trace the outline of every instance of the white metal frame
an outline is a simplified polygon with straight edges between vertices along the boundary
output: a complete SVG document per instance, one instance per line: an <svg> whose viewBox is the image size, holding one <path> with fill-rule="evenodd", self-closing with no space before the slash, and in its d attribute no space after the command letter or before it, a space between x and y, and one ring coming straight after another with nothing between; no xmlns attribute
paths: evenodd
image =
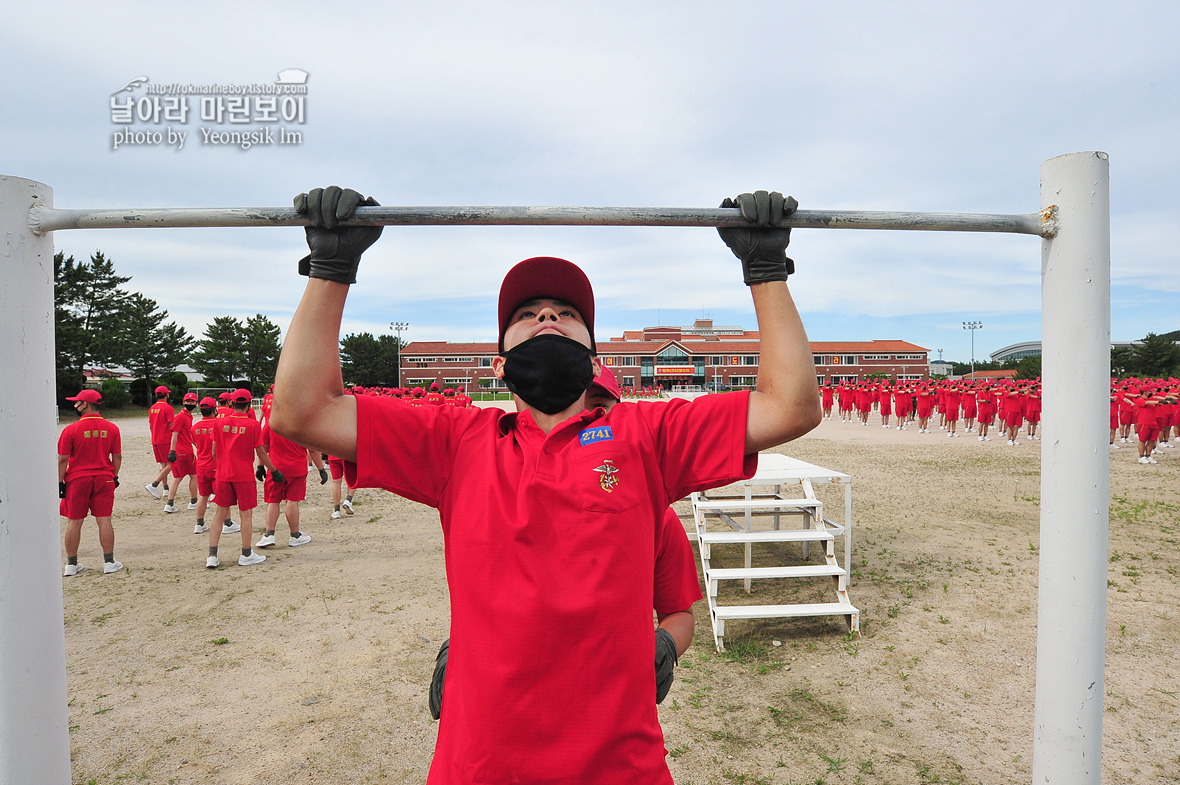
<svg viewBox="0 0 1180 785"><path fill-rule="evenodd" d="M1109 479L1105 414L1108 401L1110 330L1109 165L1107 154L1093 151L1058 156L1041 165L1041 213L1025 215L984 215L799 211L784 224L801 228L861 228L1024 233L1042 237L1042 317L1044 418L1079 423L1042 442L1041 533L1033 780L1037 783L1100 783L1104 678ZM302 221L291 209L129 210L54 210L49 186L0 174L0 376L0 782L13 785L70 782L69 743L58 533L54 498L53 230L90 227L299 225ZM372 208L360 208L358 222L443 224L736 225L737 210L664 210L649 208Z"/></svg>

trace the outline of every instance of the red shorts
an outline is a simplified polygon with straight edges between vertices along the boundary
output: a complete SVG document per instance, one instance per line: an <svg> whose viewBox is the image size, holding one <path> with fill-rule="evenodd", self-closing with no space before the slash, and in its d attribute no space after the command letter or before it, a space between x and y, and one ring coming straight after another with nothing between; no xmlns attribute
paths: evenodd
<svg viewBox="0 0 1180 785"><path fill-rule="evenodd" d="M1029 411L1025 419L1030 423L1034 424L1039 422L1040 418L1040 411Z"/></svg>
<svg viewBox="0 0 1180 785"><path fill-rule="evenodd" d="M1161 430L1157 424L1150 425L1136 426L1136 433L1139 441L1144 443L1156 440Z"/></svg>
<svg viewBox="0 0 1180 785"><path fill-rule="evenodd" d="M198 495L205 497L213 496L215 481L215 465L204 468L200 468L196 473L198 485Z"/></svg>
<svg viewBox="0 0 1180 785"><path fill-rule="evenodd" d="M1117 412L1110 414L1110 430L1116 430L1119 426L1119 421Z"/></svg>
<svg viewBox="0 0 1180 785"><path fill-rule="evenodd" d="M344 478L344 465L342 460L330 456L329 461L329 466L332 479L336 480Z"/></svg>
<svg viewBox="0 0 1180 785"><path fill-rule="evenodd" d="M214 485L216 505L220 507L226 507L237 506L240 511L252 510L258 506L257 482L252 479L248 481L232 482L215 481Z"/></svg>
<svg viewBox="0 0 1180 785"><path fill-rule="evenodd" d="M187 455L178 455L177 460L172 463L172 476L177 479L196 474L196 462L194 453Z"/></svg>
<svg viewBox="0 0 1180 785"><path fill-rule="evenodd" d="M107 517L112 515L115 489L114 479L110 476L90 476L71 479L67 484L67 497L60 501L59 509L61 515L71 520L82 520L90 513L97 517Z"/></svg>
<svg viewBox="0 0 1180 785"><path fill-rule="evenodd" d="M1020 426L1023 421L1023 415L1019 412L1011 412L1004 415L1004 420L1006 427L1011 428Z"/></svg>
<svg viewBox="0 0 1180 785"><path fill-rule="evenodd" d="M306 499L306 490L307 474L295 477L288 477L284 483L276 483L268 476L263 485L264 503L276 503L284 501L302 501Z"/></svg>
<svg viewBox="0 0 1180 785"><path fill-rule="evenodd" d="M171 450L170 443L165 443L161 444L152 444L152 447L155 460L158 463L164 463L168 462L168 456Z"/></svg>

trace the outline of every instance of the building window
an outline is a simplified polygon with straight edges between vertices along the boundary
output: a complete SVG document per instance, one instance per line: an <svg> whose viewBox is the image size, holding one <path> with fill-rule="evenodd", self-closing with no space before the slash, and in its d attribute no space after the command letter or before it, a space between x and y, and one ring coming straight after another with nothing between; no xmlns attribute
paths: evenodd
<svg viewBox="0 0 1180 785"><path fill-rule="evenodd" d="M911 354L907 355L897 355L895 360L924 360L926 356L919 354Z"/></svg>
<svg viewBox="0 0 1180 785"><path fill-rule="evenodd" d="M479 357L478 360L478 367L491 367L493 358L491 357Z"/></svg>
<svg viewBox="0 0 1180 785"><path fill-rule="evenodd" d="M473 357L444 357L442 362L449 363L462 363L469 364L473 362Z"/></svg>
<svg viewBox="0 0 1180 785"><path fill-rule="evenodd" d="M814 355L814 359L815 365L819 366L830 365L830 356L822 355Z"/></svg>
<svg viewBox="0 0 1180 785"><path fill-rule="evenodd" d="M622 380L622 387L635 387L635 378L632 376L624 376Z"/></svg>
<svg viewBox="0 0 1180 785"><path fill-rule="evenodd" d="M864 355L862 359L867 360L887 360L891 359L891 355Z"/></svg>
<svg viewBox="0 0 1180 785"><path fill-rule="evenodd" d="M754 366L758 365L758 355L745 355L741 357L741 365L746 366Z"/></svg>

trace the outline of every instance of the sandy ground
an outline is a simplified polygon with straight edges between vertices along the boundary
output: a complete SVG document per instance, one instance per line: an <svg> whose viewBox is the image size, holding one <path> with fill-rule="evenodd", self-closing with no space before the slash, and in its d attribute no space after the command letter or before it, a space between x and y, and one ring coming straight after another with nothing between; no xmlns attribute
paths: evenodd
<svg viewBox="0 0 1180 785"><path fill-rule="evenodd" d="M141 487L154 475L145 420L122 420L125 457L115 515L118 557L128 570L104 577L93 520L85 525L80 559L90 570L65 582L65 620L74 782L82 783L425 782L437 728L427 712L426 691L436 650L449 629L441 534L433 511L381 491L359 490L355 515L331 522L329 486L312 485L302 516L311 544L288 549L283 521L265 565L236 567L237 534L223 537L221 570L205 570L207 536L193 536L194 513L167 514ZM696 603L697 637L661 710L672 774L678 783L818 783L1029 782L1032 758L1040 446L881 429L875 416L871 427L829 421L782 452L853 476L855 532L851 599L862 611L862 637L847 636L839 619L731 622L724 655L714 652L705 602ZM1140 465L1127 447L1111 453L1111 512L1103 778L1104 783L1180 783L1180 636L1175 625L1180 598L1180 449L1164 451L1158 465ZM787 602L813 594L831 601L826 582L800 589L797 582L756 584L754 602ZM820 498L842 511L842 492L825 487ZM691 532L689 505L676 505Z"/></svg>

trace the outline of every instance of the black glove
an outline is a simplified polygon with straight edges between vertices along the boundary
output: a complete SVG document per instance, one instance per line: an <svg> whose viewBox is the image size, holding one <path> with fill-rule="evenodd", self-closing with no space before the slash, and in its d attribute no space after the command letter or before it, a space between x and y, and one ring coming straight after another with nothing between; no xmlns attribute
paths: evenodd
<svg viewBox="0 0 1180 785"><path fill-rule="evenodd" d="M67 484L63 481L59 481L59 498L64 500L67 496Z"/></svg>
<svg viewBox="0 0 1180 785"><path fill-rule="evenodd" d="M265 481L266 471L264 467L260 465L256 466L255 476L258 481Z"/></svg>
<svg viewBox="0 0 1180 785"><path fill-rule="evenodd" d="M754 193L743 193L735 200L727 197L720 205L724 208L740 207L743 219L760 228L718 228L719 235L735 255L742 261L745 283L749 285L771 281L785 281L795 270L793 260L784 255L790 238L790 228L777 228L780 222L795 212L799 204L792 196L784 197L778 192L758 191Z"/></svg>
<svg viewBox="0 0 1180 785"><path fill-rule="evenodd" d="M168 455L168 462L171 463L177 461L177 454L175 450L171 450Z"/></svg>
<svg viewBox="0 0 1180 785"><path fill-rule="evenodd" d="M116 475L114 478L114 484L116 488L118 488L120 484L118 475L117 477Z"/></svg>
<svg viewBox="0 0 1180 785"><path fill-rule="evenodd" d="M382 233L383 227L338 227L338 224L353 217L358 206L379 206L372 197L366 198L354 190L330 186L324 189L316 188L293 198L296 212L310 219L305 231L311 253L299 261L299 274L346 284L356 283L356 272L362 253L376 241Z"/></svg>
<svg viewBox="0 0 1180 785"><path fill-rule="evenodd" d="M678 661L677 646L673 637L665 628L657 628L655 634L655 665L656 687L656 703L661 703L669 691L674 679L674 667Z"/></svg>
<svg viewBox="0 0 1180 785"><path fill-rule="evenodd" d="M429 709L433 719L438 720L441 714L442 695L449 650L449 638L443 642L437 655L429 691L428 699Z"/></svg>
<svg viewBox="0 0 1180 785"><path fill-rule="evenodd" d="M325 461L329 460L329 455L325 453L321 453L321 458L324 462Z"/></svg>
<svg viewBox="0 0 1180 785"><path fill-rule="evenodd" d="M271 472L271 477L273 482L278 483L285 483L285 477L281 471L276 469Z"/></svg>
<svg viewBox="0 0 1180 785"><path fill-rule="evenodd" d="M321 468L319 470L320 484L322 485L327 483L329 479L329 473L327 469Z"/></svg>

